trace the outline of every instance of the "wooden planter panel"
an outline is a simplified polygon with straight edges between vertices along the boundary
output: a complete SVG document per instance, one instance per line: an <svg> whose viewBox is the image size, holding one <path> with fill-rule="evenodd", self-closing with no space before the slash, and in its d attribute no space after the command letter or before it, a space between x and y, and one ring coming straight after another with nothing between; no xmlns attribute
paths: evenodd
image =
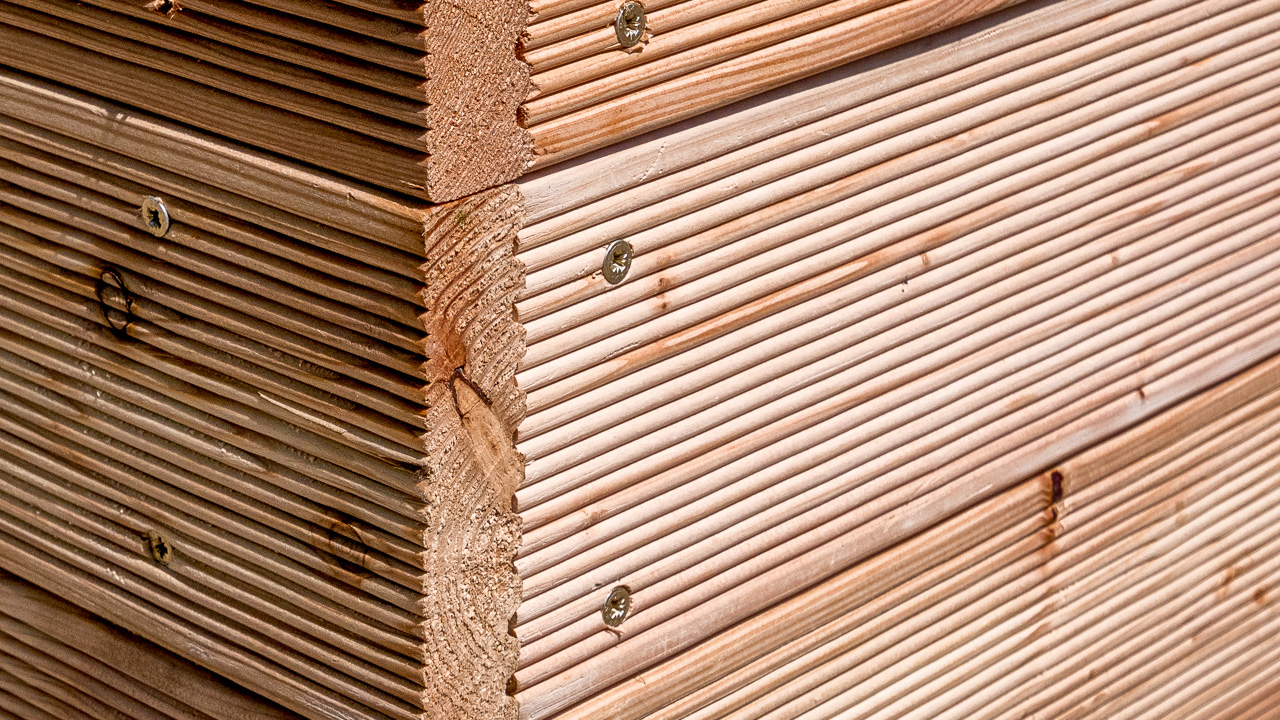
<svg viewBox="0 0 1280 720"><path fill-rule="evenodd" d="M609 39L616 6L589 0L449 4L403 0L185 0L175 3L3 1L0 14L0 567L311 720L936 717L1264 717L1277 703L1273 566L1280 322L1280 0L651 1L649 34L630 52ZM0 692L93 716L101 706L0 664ZM633 252L621 283L604 279L606 248L623 239ZM163 201L169 227L158 230L141 207ZM625 594L631 605L606 625L605 603Z"/></svg>
<svg viewBox="0 0 1280 720"><path fill-rule="evenodd" d="M768 96L684 128L518 181L530 204L518 254L529 276L517 309L529 343L517 379L529 402L517 444L527 463L517 501L525 530L518 562L525 595L514 626L522 645L516 692L525 718L550 718L618 681L675 655L1048 465L1274 354L1276 218L1280 7L1264 2L1156 2L1069 2L1021 7L884 58L819 77L802 90ZM625 282L612 286L599 271L605 248L616 237L631 242L635 256ZM600 608L619 585L630 591L632 613L619 628L606 627Z"/></svg>

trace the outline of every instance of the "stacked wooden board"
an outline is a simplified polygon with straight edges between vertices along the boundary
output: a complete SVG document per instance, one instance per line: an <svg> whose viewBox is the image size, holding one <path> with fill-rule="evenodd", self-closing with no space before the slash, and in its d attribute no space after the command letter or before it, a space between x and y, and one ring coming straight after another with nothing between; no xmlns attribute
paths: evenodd
<svg viewBox="0 0 1280 720"><path fill-rule="evenodd" d="M37 588L10 575L0 574L0 703L0 716L8 718L114 720L125 717L153 720L290 720L298 717L225 682L210 673L134 635L121 631Z"/></svg>
<svg viewBox="0 0 1280 720"><path fill-rule="evenodd" d="M1280 680L1271 615L1272 428L1280 391L1280 0L766 0L652 0L641 9L590 0L429 3L395 0L4 1L0 18L0 567L306 718L456 718L1213 717L1269 716ZM634 46L614 24L644 14Z"/></svg>
<svg viewBox="0 0 1280 720"><path fill-rule="evenodd" d="M522 644L516 691L526 718L549 718L619 680L697 644L1044 466L1276 353L1277 192L1280 4L1240 2L1067 2L933 40L937 49L844 70L801 92L781 94L704 124L651 140L666 173L636 172L609 155L519 181L532 203L518 254L529 272L518 310L529 347L517 378L530 403L517 445L526 458L526 483L516 495L525 527L519 567L525 591L515 630ZM600 247L619 236L634 247L631 276L615 288L598 271ZM785 131L721 155L707 138L771 121ZM633 608L618 637L598 610L618 585L628 587ZM608 163L614 183L605 197L595 181ZM795 127L809 106L830 114Z"/></svg>

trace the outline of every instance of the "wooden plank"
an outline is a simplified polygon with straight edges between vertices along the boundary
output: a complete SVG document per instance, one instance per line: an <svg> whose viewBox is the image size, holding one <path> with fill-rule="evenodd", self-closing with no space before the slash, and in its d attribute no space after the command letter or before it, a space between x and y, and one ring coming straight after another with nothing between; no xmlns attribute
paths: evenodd
<svg viewBox="0 0 1280 720"><path fill-rule="evenodd" d="M538 166L542 167L708 111L1013 5L1015 0L979 0L943 6L928 0L906 0L877 11L825 25L826 20L801 15L779 22L789 27L780 27L772 40L762 39L758 50L751 31L688 50L665 63L657 62L622 78L609 77L574 87L572 91L536 99L523 107L533 139ZM620 83L631 92L610 100L592 103L593 94ZM736 57L734 48L741 37L749 52ZM550 116L543 108L555 98L558 107ZM843 7L853 3L833 3L833 7Z"/></svg>
<svg viewBox="0 0 1280 720"><path fill-rule="evenodd" d="M1197 512L1229 516L1220 503L1239 505L1245 496L1229 489L1240 474L1230 469L1253 453L1270 458L1272 470L1265 474L1275 496L1278 389L1277 362L1273 359L1238 378L1075 457L862 564L834 580L746 622L711 643L578 706L562 717L585 717L597 707L627 708L623 717L702 718L803 716L798 709L783 713L789 698L793 708L812 707L853 683L875 679L919 648L937 647L936 652L989 646L976 640L993 627L983 614L1019 596L1013 579L1047 605L1037 614L1035 604L1021 604L1031 642L1051 642L1039 623L1067 617L1062 590L1085 594L1089 587L1073 580L1074 566L1080 562L1103 588L1122 574L1097 571L1118 560L1138 569L1148 560L1106 550L1123 537L1128 549L1169 542L1170 532L1185 537L1196 534ZM1220 569L1208 579L1209 598L1198 609L1172 621L1173 641L1155 644L1134 660L1140 665L1196 633L1197 623L1212 623L1231 607L1244 607L1249 615L1259 612L1254 581L1241 580L1225 606ZM1099 676L1080 655L1085 687L1102 688L1132 666L1107 663ZM1191 496L1179 490L1217 473L1217 485L1230 491ZM1044 663L1068 663L1050 674L1055 682L1068 676L1072 655L1043 654ZM1064 696L1052 714L1081 708L1079 696ZM968 675L979 666L959 655L949 666ZM976 634L972 642L947 635L967 622ZM1228 526L1239 538L1261 541L1235 525ZM1043 673L1029 686L1032 692L1046 690ZM923 701L934 696L922 691L903 696ZM660 711L663 705L695 689L686 699ZM1228 574L1236 578L1257 568L1251 565ZM1146 559L1166 557L1161 550L1147 550ZM1157 501L1160 512L1137 510ZM1146 524L1145 539L1130 534ZM1007 706L1013 717L1028 710ZM837 677L847 677L843 685L831 685ZM1112 711L1128 704L1117 698ZM1007 708L991 703L987 712ZM1271 562L1271 578L1280 569Z"/></svg>

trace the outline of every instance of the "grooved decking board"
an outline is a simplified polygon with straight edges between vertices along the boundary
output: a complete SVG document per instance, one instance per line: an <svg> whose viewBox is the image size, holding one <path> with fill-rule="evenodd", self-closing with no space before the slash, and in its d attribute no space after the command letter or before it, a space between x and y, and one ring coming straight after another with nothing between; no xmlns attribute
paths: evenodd
<svg viewBox="0 0 1280 720"><path fill-rule="evenodd" d="M43 0L17 0L0 4L0 60L4 65L344 175L410 197L445 202L514 178L528 162L528 139L516 123L515 109L524 96L527 73L514 52L527 12L522 3L363 2L354 5L329 2L179 2L166 14L141 1L103 0L73 4Z"/></svg>
<svg viewBox="0 0 1280 720"><path fill-rule="evenodd" d="M1273 519L1280 510L1280 365L1274 359L1073 457L741 624L686 656L680 656L560 716L587 717L608 707L616 717L675 718L963 717L1188 718L1237 717L1224 711L1267 710L1263 700L1280 679L1275 592L1280 576Z"/></svg>
<svg viewBox="0 0 1280 720"><path fill-rule="evenodd" d="M0 575L0 708L21 717L159 720L284 720L298 717L229 684L213 675L155 645L122 631L9 574Z"/></svg>
<svg viewBox="0 0 1280 720"><path fill-rule="evenodd" d="M472 494L495 477L460 434L477 417L507 424L520 398L510 383L521 347L513 325L511 189L494 189L449 205L424 205L57 84L6 69L0 75L8 99L0 116L0 312L7 324L0 339L0 565L309 718L416 718L429 706L457 717L498 717L512 704L505 687L513 668L478 652L483 637L493 658L510 654L508 623L515 598L509 559L513 517L499 487L486 507ZM149 233L137 208L152 194L164 200L172 222L162 238ZM160 563L150 549L157 535L173 553ZM482 552L493 564L478 567L473 553L488 542L499 547ZM495 245L508 247L508 259L492 257ZM477 653L456 654L459 641Z"/></svg>
<svg viewBox="0 0 1280 720"><path fill-rule="evenodd" d="M517 308L529 345L516 379L529 398L516 445L527 462L517 501L525 530L519 560L524 596L514 627L522 644L516 694L524 718L586 717L573 707L620 681L672 657L969 505L1274 353L1280 228L1280 114L1280 4L1272 2L1153 0L1106 3L1067 1L1024 5L980 23L670 132L520 180L531 222L520 232L518 256L529 274ZM636 254L626 281L611 287L599 272L604 247L615 238L627 238ZM603 625L599 608L618 584L630 588L634 611L617 631Z"/></svg>
<svg viewBox="0 0 1280 720"><path fill-rule="evenodd" d="M673 123L1017 4L1021 0L969 0L943 3L932 0L790 0L783 2L747 2L740 0L659 0L649 3L648 30L640 45L627 50L619 47L612 25L620 3L570 0L536 0L531 4L535 14L523 46L523 57L530 65L532 91L520 111L534 139L535 166L545 166Z"/></svg>

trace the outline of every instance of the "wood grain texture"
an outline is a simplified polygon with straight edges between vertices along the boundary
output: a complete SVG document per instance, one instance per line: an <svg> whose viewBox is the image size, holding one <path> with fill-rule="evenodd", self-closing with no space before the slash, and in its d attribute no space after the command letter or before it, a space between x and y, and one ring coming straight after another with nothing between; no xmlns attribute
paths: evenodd
<svg viewBox="0 0 1280 720"><path fill-rule="evenodd" d="M516 494L526 533L517 563L525 589L515 628L522 649L514 686L524 717L538 720L632 705L593 699L642 668L697 649L719 632L989 496L1274 354L1280 175L1276 103L1280 98L1280 5L1264 0L1032 2L704 119L523 178L531 221L520 235L520 258L530 270L517 309L530 345L516 376L530 403L517 446L526 458L525 482ZM636 250L626 281L609 285L599 272L603 248L621 237ZM605 627L599 608L617 585L629 587L633 611L620 628ZM673 676L670 696L650 682L644 692L663 704L690 690Z"/></svg>
<svg viewBox="0 0 1280 720"><path fill-rule="evenodd" d="M517 109L529 90L529 67L516 57L516 45L526 26L529 8L524 0L432 0L424 6L427 53L429 63L425 88L428 124L427 195L437 201L456 199L517 178L532 164L533 144L528 132L517 122Z"/></svg>
<svg viewBox="0 0 1280 720"><path fill-rule="evenodd" d="M523 289L523 266L514 258L524 199L508 186L445 204L421 204L146 113L13 71L12 103L0 119L0 269L6 330L0 332L0 523L4 528L4 566L310 718L510 718L516 711L506 688L517 662L510 622L521 592L513 563L520 532L512 501L523 474L513 437L525 404L513 378L525 347L513 304ZM172 224L163 239L143 228L136 205L151 194L165 198ZM16 675L14 708L73 712L28 689ZM147 547L158 534L173 553L160 563Z"/></svg>
<svg viewBox="0 0 1280 720"><path fill-rule="evenodd" d="M666 45L666 36L652 37L655 53L612 51L611 55L598 55L532 76L535 89L545 84L548 92L537 95L521 109L534 140L537 167L543 167L772 89L1016 4L1013 0L998 0L940 4L926 0L909 0L888 5L864 0L845 0L806 10L803 2L793 15L754 27L735 28L735 17L746 17L737 10L671 32L672 55L657 49ZM761 23L775 11L775 4L760 3Z"/></svg>
<svg viewBox="0 0 1280 720"><path fill-rule="evenodd" d="M524 396L515 383L515 368L524 351L523 330L514 318L514 300L523 286L523 268L515 257L515 238L523 219L522 200L514 188L502 188L459 202L438 213L426 231L424 304L427 310L426 460L421 488L426 512L424 602L424 709L451 718L515 718L517 709L506 688L518 660L518 646L509 626L520 598L520 582L513 563L520 540L520 522L514 507L514 494L523 477L523 463L514 446L515 429L524 415Z"/></svg>
<svg viewBox="0 0 1280 720"><path fill-rule="evenodd" d="M442 203L498 185L519 175L530 162L532 149L528 134L517 122L517 109L528 89L528 69L515 52L529 12L524 2L434 2L401 4L392 15L335 3L181 3L167 14L117 0L96 0L86 6L23 0L0 5L7 65L230 138L411 197Z"/></svg>
<svg viewBox="0 0 1280 720"><path fill-rule="evenodd" d="M27 684L36 684L48 694L66 701L77 691L89 694L109 710L94 717L169 718L176 720L234 720L243 719L281 720L298 717L225 682L212 674L136 636L113 627L78 608L7 573L0 578L0 623L6 672L15 673L20 665L29 672Z"/></svg>
<svg viewBox="0 0 1280 720"><path fill-rule="evenodd" d="M591 718L606 708L624 718L811 718L843 712L858 717L1022 717L1031 712L1043 717L1207 717L1259 686L1271 686L1280 670L1270 629L1278 621L1270 593L1280 579L1280 566L1262 549L1278 542L1274 532L1252 534L1276 514L1280 365L1273 359L1069 459L817 587L739 625L698 649L600 695L558 717ZM1251 683L1227 699L1219 682L1237 667L1251 667ZM1186 588L1193 594L1173 601Z"/></svg>

